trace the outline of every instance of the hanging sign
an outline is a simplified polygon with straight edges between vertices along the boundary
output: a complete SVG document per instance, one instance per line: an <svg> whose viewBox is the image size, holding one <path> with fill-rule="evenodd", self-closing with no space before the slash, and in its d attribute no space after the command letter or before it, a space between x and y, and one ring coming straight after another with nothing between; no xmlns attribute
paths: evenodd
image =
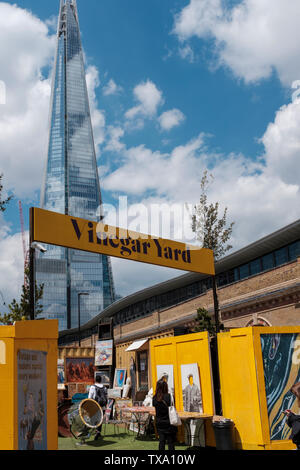
<svg viewBox="0 0 300 470"><path fill-rule="evenodd" d="M180 242L164 239L104 224L75 217L60 214L36 208L31 208L31 241L33 241L101 254L141 262L210 275L215 275L213 251Z"/></svg>

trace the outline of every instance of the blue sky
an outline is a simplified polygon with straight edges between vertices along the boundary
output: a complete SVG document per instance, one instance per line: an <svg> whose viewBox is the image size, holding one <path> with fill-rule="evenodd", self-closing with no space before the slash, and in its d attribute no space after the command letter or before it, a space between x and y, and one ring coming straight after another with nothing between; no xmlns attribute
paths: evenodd
<svg viewBox="0 0 300 470"><path fill-rule="evenodd" d="M234 250L299 218L299 179L300 115L298 104L292 97L292 84L300 78L298 17L300 8L296 0L286 3L279 0L183 0L109 0L77 0L93 117L103 200L108 203L115 203L118 196L127 195L130 203L197 202L200 180L205 168L209 168L215 179L210 192L211 199L228 207L229 219L235 221L233 240ZM39 193L46 156L47 122L49 105L50 73L53 62L56 22L59 2L55 0L18 0L0 3L0 78L7 86L7 105L0 105L0 172L4 172L4 186L16 196L0 221L0 267L7 272L6 279L0 277L0 289L9 297L17 294L22 276L22 254L18 200L22 200L26 229L28 229L28 210L31 205L39 206ZM175 272L114 261L113 266L117 290L123 295L173 276Z"/></svg>

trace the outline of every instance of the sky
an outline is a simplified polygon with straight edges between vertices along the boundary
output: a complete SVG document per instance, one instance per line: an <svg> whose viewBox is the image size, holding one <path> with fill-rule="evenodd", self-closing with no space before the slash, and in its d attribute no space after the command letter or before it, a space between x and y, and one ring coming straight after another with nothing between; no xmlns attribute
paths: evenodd
<svg viewBox="0 0 300 470"><path fill-rule="evenodd" d="M78 7L102 196L104 203L118 207L120 197L127 198L132 221L143 231L147 217L144 211L154 205L195 204L199 199L201 178L206 168L214 177L207 194L211 202L220 202L220 213L228 207L228 223L235 222L231 243L236 250L294 221L299 219L300 145L300 31L298 24L300 5L298 0L160 0L77 0ZM2 296L8 302L21 294L24 261L18 201L22 202L27 242L29 207L40 205L40 192L47 153L48 125L52 70L55 52L58 0L20 0L0 2L0 170L5 190L14 196L5 213L0 215L0 309ZM116 292L123 296L181 274L177 271L116 259L112 260ZM163 227L159 235L168 236ZM158 226L150 227L157 232Z"/></svg>

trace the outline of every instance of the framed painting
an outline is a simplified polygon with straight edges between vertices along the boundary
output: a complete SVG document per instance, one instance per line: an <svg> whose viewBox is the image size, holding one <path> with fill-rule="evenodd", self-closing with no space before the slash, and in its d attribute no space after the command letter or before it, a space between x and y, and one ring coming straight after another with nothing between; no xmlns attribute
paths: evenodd
<svg viewBox="0 0 300 470"><path fill-rule="evenodd" d="M82 358L72 357L70 358L66 358L65 370L66 372L66 383L94 383L94 375L95 371L94 358Z"/></svg>
<svg viewBox="0 0 300 470"><path fill-rule="evenodd" d="M114 381L114 388L123 388L124 384L125 384L126 374L126 369L117 369L115 370Z"/></svg>
<svg viewBox="0 0 300 470"><path fill-rule="evenodd" d="M111 366L113 362L113 340L102 340L96 342L95 351L95 365L98 366Z"/></svg>

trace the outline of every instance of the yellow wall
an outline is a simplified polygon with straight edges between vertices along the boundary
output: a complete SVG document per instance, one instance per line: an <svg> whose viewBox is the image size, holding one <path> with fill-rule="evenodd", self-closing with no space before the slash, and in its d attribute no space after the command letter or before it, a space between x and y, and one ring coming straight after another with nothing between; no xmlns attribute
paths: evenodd
<svg viewBox="0 0 300 470"><path fill-rule="evenodd" d="M18 387L17 354L19 349L26 350L43 351L47 352L47 430L48 450L56 450L58 445L57 399L57 358L58 320L48 320L46 321L31 321L17 322L12 326L0 326L0 343L1 347L0 360L0 450L18 450Z"/></svg>
<svg viewBox="0 0 300 470"><path fill-rule="evenodd" d="M270 441L269 421L268 417L263 365L260 336L261 334L288 333L300 333L300 327L255 327L253 328L242 328L232 330L228 333L219 333L218 338L218 349L223 415L234 421L236 430L236 443L238 448L249 449L291 449L295 448L291 440L275 441Z"/></svg>
<svg viewBox="0 0 300 470"><path fill-rule="evenodd" d="M193 334L174 337L170 337L152 341L150 342L151 354L151 362L153 389L155 385L158 379L156 365L173 365L174 373L175 401L177 410L183 410L183 402L181 382L181 365L198 363L199 375L201 384L203 405L203 412L206 414L214 414L214 402L210 355L209 339L207 332Z"/></svg>

